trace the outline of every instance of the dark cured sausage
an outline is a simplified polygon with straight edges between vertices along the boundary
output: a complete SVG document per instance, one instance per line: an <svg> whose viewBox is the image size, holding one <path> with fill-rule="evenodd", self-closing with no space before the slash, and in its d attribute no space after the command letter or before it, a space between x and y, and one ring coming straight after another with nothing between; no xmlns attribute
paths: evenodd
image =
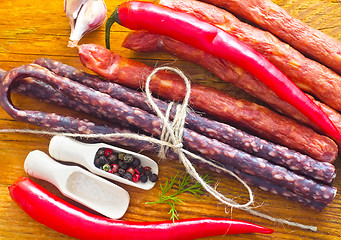
<svg viewBox="0 0 341 240"><path fill-rule="evenodd" d="M5 111L23 121L28 121L32 123L44 124L53 129L58 129L53 125L57 125L60 117L54 114L50 115L48 120L44 121L46 114L34 111L24 111L16 110L9 100L9 90L12 82L23 77L33 77L50 84L54 88L71 97L81 99L84 104L91 105L106 113L112 120L121 121L126 121L130 124L139 128L154 136L160 136L162 123L157 117L137 108L131 107L101 92L94 91L89 88L65 78L55 75L45 68L35 64L31 64L14 69L7 74L0 86L0 102ZM264 178L266 180L289 189L296 193L306 197L325 204L329 204L334 198L336 193L336 188L318 183L295 174L280 166L274 165L263 159L252 156L239 150L233 148L216 140L205 137L195 132L185 128L183 134L183 145L189 150L206 158L212 159L222 163L223 165L228 164L247 173ZM37 123L36 118L41 118ZM92 123L87 125L93 127Z"/></svg>
<svg viewBox="0 0 341 240"><path fill-rule="evenodd" d="M85 113L94 117L101 119L105 118L105 115L88 105L84 104L76 99L72 99L60 92L55 90L54 88L44 82L38 80L30 77L27 77L15 82L13 85L13 91L22 94L26 96L37 98L46 102L57 104L57 105L69 108L79 112ZM123 123L119 125L125 125Z"/></svg>
<svg viewBox="0 0 341 240"><path fill-rule="evenodd" d="M285 147L280 146L251 135L223 123L208 119L192 112L188 112L186 119L186 127L211 138L214 138L233 147L265 159L276 164L283 166L297 173L329 183L335 178L335 167L331 164L317 161L307 156L291 150ZM153 112L147 102L145 94L122 86L118 84L102 80L95 76L76 69L67 65L51 59L41 58L34 61L40 65L59 75L81 83L98 91L109 94L113 98L115 98L131 106L137 107L149 112ZM168 104L161 100L154 98L154 101L163 112L166 112ZM175 115L174 107L171 112L171 116Z"/></svg>
<svg viewBox="0 0 341 240"><path fill-rule="evenodd" d="M283 9L271 1L269 0L254 0L250 1L228 0L202 0L204 1L219 6L228 10L238 16L240 16L256 24L262 28L271 32L303 53L331 68L335 71L341 74L341 44L335 39L317 30L310 27L301 21L291 16Z"/></svg>
<svg viewBox="0 0 341 240"><path fill-rule="evenodd" d="M216 89L192 83L190 105L196 109L204 112L222 121L237 125L249 130L261 137L271 141L306 154L317 160L331 162L337 157L337 147L332 140L324 136L318 134L311 129L278 114L265 107L243 100L238 100ZM90 69L109 80L134 88L139 88L143 86L146 79L153 69L145 64L124 58L108 50L101 46L92 44L88 44L79 46L79 52L80 58L83 64ZM164 98L176 101L181 101L184 96L184 84L176 75L163 72L156 74L151 82L150 88L153 93ZM164 47L163 42L158 42L159 38L153 34L151 38L146 39L145 36L150 36L146 31L140 34L133 34L130 39L128 35L127 41L132 42L136 45L144 47L146 43ZM239 75L235 74L235 81L244 81L239 79ZM154 39L153 43L149 42L150 39ZM200 58L200 55L193 57L194 58ZM210 62L210 58L206 59Z"/></svg>
<svg viewBox="0 0 341 240"><path fill-rule="evenodd" d="M317 201L305 198L287 189L274 184L263 179L264 178L254 176L236 169L228 165L224 165L223 167L233 172L246 182L246 183L257 187L263 190L271 193L277 195L283 196L289 199L303 204L315 210L322 211L325 205ZM221 166L223 165L213 162L213 165L207 163L201 162L195 159L191 159L191 162L195 164L200 168L205 169L209 169L214 172L221 174L230 175L214 165Z"/></svg>
<svg viewBox="0 0 341 240"><path fill-rule="evenodd" d="M179 11L183 11L193 15L202 20L205 20L221 28L249 45L261 53L271 62L277 67L291 80L304 91L313 95L321 101L337 110L341 110L341 97L339 93L341 92L341 77L333 71L321 64L306 57L296 50L285 43L281 41L270 33L259 29L241 21L228 12L212 5L193 0L161 0L160 4L164 5Z"/></svg>

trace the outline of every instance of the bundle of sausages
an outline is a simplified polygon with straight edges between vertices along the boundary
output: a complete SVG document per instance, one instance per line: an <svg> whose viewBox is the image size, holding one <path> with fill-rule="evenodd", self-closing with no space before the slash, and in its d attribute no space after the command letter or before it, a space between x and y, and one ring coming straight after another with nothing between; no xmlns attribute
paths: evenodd
<svg viewBox="0 0 341 240"><path fill-rule="evenodd" d="M2 107L15 119L31 123L51 130L78 133L118 133L143 132L154 137L160 137L162 124L159 118L154 115L152 111L146 103L145 96L139 92L126 88L114 83L106 82L96 77L50 59L37 59L35 64L26 65L11 70L2 81L0 102ZM260 188L300 202L320 211L335 198L336 189L330 185L335 175L335 167L329 163L317 161L305 155L271 143L236 129L226 124L205 118L191 112L187 117L183 140L185 148L212 161L210 165L191 159L198 165L218 171L214 166L222 166L233 171L246 181ZM83 112L107 120L107 124L58 115L54 113L45 113L37 111L20 110L14 107L9 98L9 91L12 87L19 92ZM104 139L107 141L114 142L140 150L158 151L160 147L146 141L118 138L120 139ZM160 100L155 99L161 110L165 111L166 103ZM170 149L167 155L171 158L176 157ZM119 126L111 124L119 121Z"/></svg>
<svg viewBox="0 0 341 240"><path fill-rule="evenodd" d="M335 177L335 168L331 163L336 159L338 150L334 141L327 137L319 134L310 128L317 130L316 126L294 108L279 98L266 86L248 73L228 62L170 38L142 31L132 33L125 39L124 46L139 51L154 51L164 50L203 66L225 81L231 82L289 117L285 117L263 106L243 100L234 98L216 89L195 84L192 87L190 102L191 107L215 118L215 120L201 116L192 111L187 114L183 138L184 148L209 160L211 164L189 157L191 161L201 167L220 172L222 167L232 171L248 183L270 192L304 204L316 210L321 210L335 199L336 189L330 185ZM78 46L81 61L85 66L113 82L104 81L98 77L50 59L37 59L35 63L16 68L7 73L0 71L1 82L0 89L0 103L4 110L15 119L31 123L51 130L76 133L142 133L159 139L163 123L149 106L143 93L121 86L120 84L133 88L143 88L147 77L153 69L144 64L122 57L98 45L89 44ZM269 33L241 22L228 12L209 4L188 0L162 0L161 3L177 10L186 12L210 21L251 45L263 54L294 81L298 86L322 100L328 105L315 101L331 119L337 127L341 130L341 115L327 105L339 107L337 92L341 85L340 76L322 65L307 58ZM37 111L21 110L14 107L10 100L10 89L21 93L82 112L101 119L101 121L82 120L73 117ZM166 72L160 72L153 77L150 87L154 94L173 101L181 101L184 97L185 86L178 75ZM161 147L145 140L114 138L106 138L101 140L134 148L138 151L158 152ZM238 11L243 4L238 1L223 1L213 0L210 2ZM165 112L168 104L160 99L154 99L160 109ZM178 158L170 148L167 153L168 158ZM171 109L170 118L174 117L175 110ZM235 126L245 129L250 133L239 130ZM301 124L290 118L311 126L309 127ZM247 4L261 4L256 1Z"/></svg>
<svg viewBox="0 0 341 240"><path fill-rule="evenodd" d="M340 110L340 98L341 78L336 72L340 71L335 63L340 60L341 45L331 38L309 27L288 15L285 11L269 1L254 1L250 2L209 0L208 2L226 8L243 17L278 35L279 38L266 31L257 28L243 22L228 12L209 4L190 0L161 0L159 3L179 11L184 11L206 21L218 26L251 46L261 53L280 69L303 90L322 101L322 103L309 96L328 116L341 131L341 115L335 110ZM196 109L205 112L219 120L237 125L261 137L304 153L321 161L329 161L331 154L322 154L320 143L324 142L324 149L335 146L330 139L326 138L322 140L318 134L312 138L306 137L313 132L310 128L304 127L296 122L277 114L266 108L229 96L211 88L194 85L190 102L191 106ZM284 114L316 130L320 131L314 124L293 107L281 99L258 79L229 62L170 38L144 31L137 31L129 34L122 46L139 51L166 51L205 67L223 80L232 83L266 103L280 113ZM84 46L79 48L81 61L85 66L110 80L135 88L143 87L144 75L148 75L152 70L148 66L130 61L96 46ZM151 86L152 91L157 95L167 99L179 100L183 98L184 85L172 74L162 73L153 79L155 86ZM302 54L313 56L316 52L316 57L322 64L308 58ZM97 61L99 59L111 59L105 63ZM285 39L292 47L278 38ZM335 149L330 152L336 153ZM289 23L289 28L285 29Z"/></svg>

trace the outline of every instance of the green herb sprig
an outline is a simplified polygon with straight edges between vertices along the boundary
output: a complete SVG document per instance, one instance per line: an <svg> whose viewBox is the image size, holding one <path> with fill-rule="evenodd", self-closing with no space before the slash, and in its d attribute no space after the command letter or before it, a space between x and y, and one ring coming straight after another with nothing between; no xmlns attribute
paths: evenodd
<svg viewBox="0 0 341 240"><path fill-rule="evenodd" d="M182 179L178 178L178 173L173 177L167 179L165 185L160 184L161 193L159 195L159 200L152 202L148 202L145 204L154 204L159 203L168 204L170 207L170 211L168 212L171 216L170 219L174 221L179 219L178 217L178 213L176 209L176 204L185 204L182 199L177 196L183 193L191 193L198 197L204 194L203 188L201 184L197 182L193 183L190 179L190 176L187 172ZM207 183L211 182L207 174L202 179ZM176 191L172 193L169 193L172 189Z"/></svg>

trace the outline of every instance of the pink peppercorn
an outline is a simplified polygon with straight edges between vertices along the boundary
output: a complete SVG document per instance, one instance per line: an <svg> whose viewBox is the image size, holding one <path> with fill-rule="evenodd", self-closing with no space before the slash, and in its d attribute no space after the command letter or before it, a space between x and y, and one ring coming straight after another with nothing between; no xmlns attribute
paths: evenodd
<svg viewBox="0 0 341 240"><path fill-rule="evenodd" d="M113 150L108 148L107 148L104 153L105 156L107 157L113 154Z"/></svg>
<svg viewBox="0 0 341 240"><path fill-rule="evenodd" d="M118 164L111 164L111 167L112 173L116 173L117 172L119 168Z"/></svg>
<svg viewBox="0 0 341 240"><path fill-rule="evenodd" d="M133 182L138 182L140 180L140 176L142 176L136 173L133 175L132 181L133 179Z"/></svg>
<svg viewBox="0 0 341 240"><path fill-rule="evenodd" d="M126 172L130 172L133 176L135 174L135 170L131 167L127 169Z"/></svg>
<svg viewBox="0 0 341 240"><path fill-rule="evenodd" d="M151 167L149 166L145 166L144 169L146 171L150 171L151 169Z"/></svg>

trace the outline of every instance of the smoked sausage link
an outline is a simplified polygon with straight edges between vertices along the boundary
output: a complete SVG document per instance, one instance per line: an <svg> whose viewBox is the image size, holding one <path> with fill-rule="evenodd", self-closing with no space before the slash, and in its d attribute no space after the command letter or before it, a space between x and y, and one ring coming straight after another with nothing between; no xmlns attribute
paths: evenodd
<svg viewBox="0 0 341 240"><path fill-rule="evenodd" d="M298 19L293 17L285 10L274 3L270 0L254 0L250 1L228 0L203 0L203 1L226 9L238 16L239 16L259 26L263 29L267 30L297 49L304 54L324 64L340 74L341 74L341 44L335 39L309 26Z"/></svg>

